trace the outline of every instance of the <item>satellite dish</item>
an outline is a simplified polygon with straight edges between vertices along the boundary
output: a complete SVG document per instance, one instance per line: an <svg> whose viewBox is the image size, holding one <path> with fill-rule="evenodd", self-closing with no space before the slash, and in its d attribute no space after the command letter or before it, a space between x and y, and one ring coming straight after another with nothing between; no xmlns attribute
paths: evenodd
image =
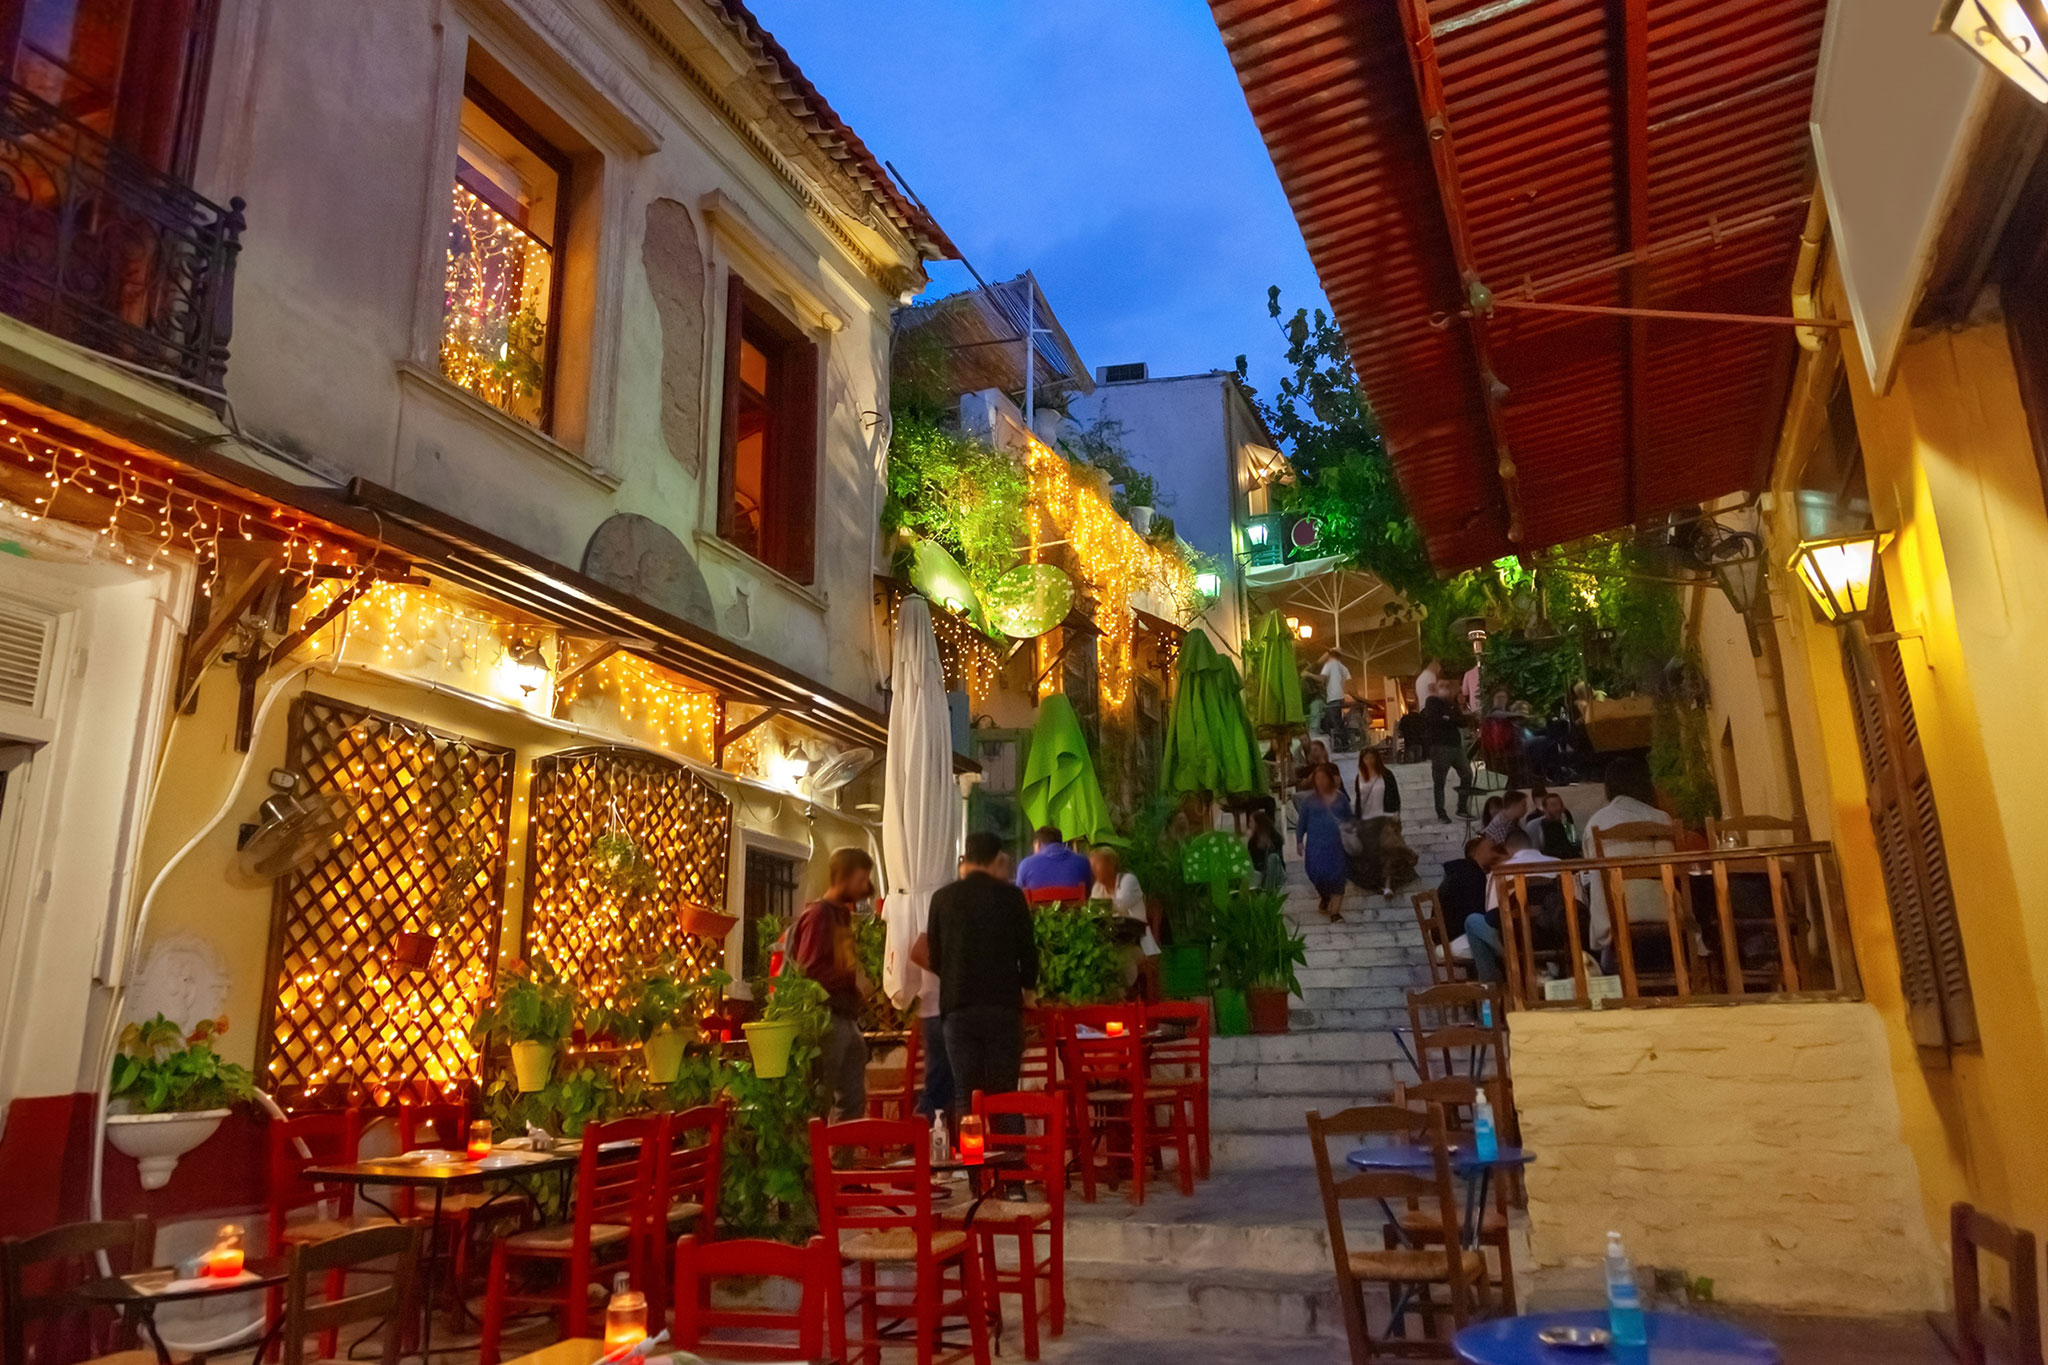
<svg viewBox="0 0 2048 1365"><path fill-rule="evenodd" d="M282 793L266 799L259 809L257 822L236 853L236 868L246 876L259 879L272 879L308 868L339 844L347 822L332 796L311 791L305 794Z"/></svg>
<svg viewBox="0 0 2048 1365"><path fill-rule="evenodd" d="M1007 571L987 590L984 603L990 622L1005 635L1018 640L1035 638L1057 627L1071 611L1074 599L1073 582L1061 568L1048 564L1025 564Z"/></svg>
<svg viewBox="0 0 2048 1365"><path fill-rule="evenodd" d="M819 764L803 783L812 797L827 795L845 786L875 762L877 757L874 749L863 746L846 750Z"/></svg>

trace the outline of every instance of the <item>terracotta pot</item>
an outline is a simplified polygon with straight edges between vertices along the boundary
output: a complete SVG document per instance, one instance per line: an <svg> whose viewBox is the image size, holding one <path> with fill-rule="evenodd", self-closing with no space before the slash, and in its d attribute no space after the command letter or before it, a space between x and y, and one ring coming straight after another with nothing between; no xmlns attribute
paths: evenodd
<svg viewBox="0 0 2048 1365"><path fill-rule="evenodd" d="M524 1041L511 1043L510 1051L519 1090L524 1094L542 1090L547 1083L555 1051L554 1045L535 1041Z"/></svg>
<svg viewBox="0 0 2048 1365"><path fill-rule="evenodd" d="M700 905L686 903L683 910L682 923L686 932L717 941L723 941L739 921L738 917L721 913Z"/></svg>
<svg viewBox="0 0 2048 1365"><path fill-rule="evenodd" d="M1286 988L1253 987L1246 989L1245 998L1250 1020L1251 1031L1256 1034L1283 1034L1289 1032L1289 1011L1290 993Z"/></svg>
<svg viewBox="0 0 2048 1365"><path fill-rule="evenodd" d="M650 1079L654 1084L665 1085L673 1083L678 1076L688 1040L687 1033L665 1026L653 1033L642 1045Z"/></svg>
<svg viewBox="0 0 2048 1365"><path fill-rule="evenodd" d="M798 1025L792 1020L750 1022L743 1026L756 1075L763 1079L775 1079L787 1075L790 1052L798 1032Z"/></svg>
<svg viewBox="0 0 2048 1365"><path fill-rule="evenodd" d="M435 946L435 937L424 931L404 931L392 936L392 957L394 962L416 971L425 969L431 962Z"/></svg>

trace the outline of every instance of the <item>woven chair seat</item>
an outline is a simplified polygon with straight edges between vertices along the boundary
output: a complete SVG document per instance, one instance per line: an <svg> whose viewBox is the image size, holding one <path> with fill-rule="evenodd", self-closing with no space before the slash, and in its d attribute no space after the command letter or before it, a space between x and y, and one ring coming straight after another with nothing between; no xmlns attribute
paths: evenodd
<svg viewBox="0 0 2048 1365"><path fill-rule="evenodd" d="M1441 1220L1437 1214L1428 1210L1400 1210L1396 1219L1403 1231L1411 1235L1427 1235L1441 1240ZM1507 1218L1496 1209L1489 1209L1481 1216L1480 1231L1482 1236L1496 1236L1507 1229Z"/></svg>
<svg viewBox="0 0 2048 1365"><path fill-rule="evenodd" d="M666 1216L667 1222L672 1226L702 1217L704 1210L700 1203L689 1201L676 1201L669 1206Z"/></svg>
<svg viewBox="0 0 2048 1365"><path fill-rule="evenodd" d="M1448 1282L1450 1275L1446 1256L1442 1250L1401 1249L1356 1251L1349 1254L1348 1261L1352 1276L1361 1279L1406 1282ZM1484 1255L1475 1249L1462 1252L1465 1273L1476 1280L1485 1275Z"/></svg>
<svg viewBox="0 0 2048 1365"><path fill-rule="evenodd" d="M350 1219L316 1219L286 1224L282 1232L282 1241L288 1244L302 1244L320 1242L354 1231L375 1227L390 1226L394 1220L385 1215L360 1215Z"/></svg>
<svg viewBox="0 0 2048 1365"><path fill-rule="evenodd" d="M514 1251L533 1253L568 1253L574 1241L574 1224L562 1223L516 1233L506 1239L507 1246ZM594 1248L618 1244L627 1241L631 1235L630 1226L608 1223L592 1223L589 1232L589 1245Z"/></svg>
<svg viewBox="0 0 2048 1365"><path fill-rule="evenodd" d="M916 1260L918 1247L915 1231L909 1228L894 1228L863 1234L848 1240L840 1247L842 1257L849 1261L879 1263L906 1263ZM930 1245L934 1258L944 1258L957 1253L966 1245L967 1233L960 1231L939 1231L932 1235Z"/></svg>

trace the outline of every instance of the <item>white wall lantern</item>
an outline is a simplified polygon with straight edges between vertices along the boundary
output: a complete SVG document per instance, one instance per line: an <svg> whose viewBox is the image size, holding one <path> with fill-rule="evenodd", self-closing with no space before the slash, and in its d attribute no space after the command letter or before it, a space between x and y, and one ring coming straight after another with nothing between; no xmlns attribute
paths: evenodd
<svg viewBox="0 0 2048 1365"><path fill-rule="evenodd" d="M2048 105L2048 4L2042 0L1946 0L1937 19L1937 31L1948 33L2035 100Z"/></svg>
<svg viewBox="0 0 2048 1365"><path fill-rule="evenodd" d="M1889 533L1872 530L1836 537L1802 540L1789 565L1806 587L1825 619L1833 625L1864 618L1871 608L1878 553L1890 542Z"/></svg>

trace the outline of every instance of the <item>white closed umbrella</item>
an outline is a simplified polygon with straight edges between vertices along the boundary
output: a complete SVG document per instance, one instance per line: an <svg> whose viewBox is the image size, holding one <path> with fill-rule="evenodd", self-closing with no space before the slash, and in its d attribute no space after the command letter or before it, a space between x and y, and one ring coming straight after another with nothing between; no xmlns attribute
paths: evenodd
<svg viewBox="0 0 2048 1365"><path fill-rule="evenodd" d="M893 651L892 694L885 773L882 843L887 889L885 909L886 933L882 988L897 1008L906 1007L922 988L923 972L910 961L910 948L925 929L933 892L955 878L958 843L958 801L954 779L949 705L928 606L923 597L909 596L899 607Z"/></svg>

